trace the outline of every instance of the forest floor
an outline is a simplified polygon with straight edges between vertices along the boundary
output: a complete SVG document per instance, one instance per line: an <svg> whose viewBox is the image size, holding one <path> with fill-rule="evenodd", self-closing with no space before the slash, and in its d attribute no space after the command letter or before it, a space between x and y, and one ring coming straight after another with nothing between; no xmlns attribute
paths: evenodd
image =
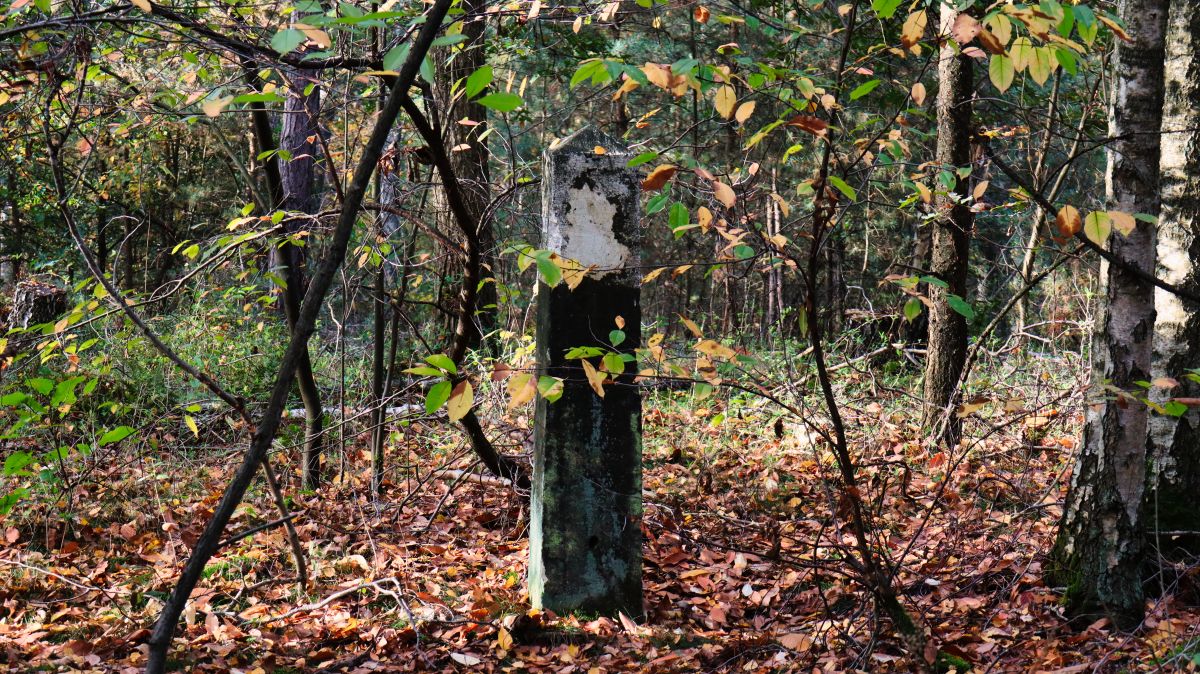
<svg viewBox="0 0 1200 674"><path fill-rule="evenodd" d="M414 476L398 468L379 507L366 498L365 435L352 437L344 480L292 499L316 584L299 594L284 532L278 527L237 542L211 562L175 639L174 664L182 670L223 672L526 671L583 672L649 671L910 672L917 668L849 574L849 534L839 529L828 450L799 425L778 427L769 410L728 400L679 402L665 394L645 404L645 619L531 613L524 587L528 517L525 500L510 489L458 473ZM896 579L906 606L920 614L943 653L942 671L1009 672L1193 671L1200 668L1200 622L1195 585L1179 584L1150 607L1144 628L1132 635L1115 632L1103 619L1080 631L1063 621L1059 590L1043 583L1044 555L1051 547L1081 415L1051 390L1024 411L995 402L967 422L974 439L957 452L932 454L920 443L906 397L862 383L865 393L845 405L879 542L901 568ZM54 513L27 511L5 523L0 549L0 660L12 671L139 671L149 627L231 472L237 448L171 457L146 449L134 459L100 465ZM433 456L464 469L460 439L435 420L407 426L391 460L429 467ZM260 490L238 512L229 531L241 531L276 517ZM513 438L527 435L528 417L508 417Z"/></svg>

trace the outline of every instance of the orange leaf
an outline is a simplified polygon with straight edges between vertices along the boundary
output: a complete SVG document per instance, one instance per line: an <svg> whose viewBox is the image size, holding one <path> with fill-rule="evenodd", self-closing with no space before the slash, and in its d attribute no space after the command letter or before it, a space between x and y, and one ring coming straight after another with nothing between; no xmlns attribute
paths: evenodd
<svg viewBox="0 0 1200 674"><path fill-rule="evenodd" d="M673 176L677 169L674 165L665 164L657 167L647 176L642 183L642 187L643 191L655 191L661 189Z"/></svg>
<svg viewBox="0 0 1200 674"><path fill-rule="evenodd" d="M1065 205L1059 211L1056 216L1056 226L1060 236L1067 238L1071 237L1078 233L1082 227L1082 219L1078 210L1074 207L1070 205Z"/></svg>
<svg viewBox="0 0 1200 674"><path fill-rule="evenodd" d="M787 126L794 126L814 135L820 137L824 137L829 126L827 121L811 115L800 115L787 122Z"/></svg>

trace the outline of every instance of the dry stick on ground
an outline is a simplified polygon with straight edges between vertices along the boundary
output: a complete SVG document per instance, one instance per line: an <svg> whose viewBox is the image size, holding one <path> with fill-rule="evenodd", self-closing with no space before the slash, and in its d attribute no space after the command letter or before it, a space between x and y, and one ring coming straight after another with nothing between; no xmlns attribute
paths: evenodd
<svg viewBox="0 0 1200 674"><path fill-rule="evenodd" d="M194 367L163 342L160 338L131 306L100 269L86 241L79 230L68 202L68 194L60 153L62 142L55 140L49 124L50 112L48 108L43 122L54 185L57 197L56 204L72 238L94 279L104 288L110 301L117 305L148 339L156 349L184 372L198 381L237 412L250 427L254 427L243 400L227 392L210 376ZM296 532L284 497L270 463L264 459L263 464L264 473L275 504L285 524L301 588L307 585L307 571L303 550ZM72 132L74 125L73 121L64 128L63 139ZM61 83L57 84L47 99L48 103L57 94ZM80 100L86 88L81 84L78 89Z"/></svg>
<svg viewBox="0 0 1200 674"><path fill-rule="evenodd" d="M345 257L362 202L391 127L400 111L400 103L416 76L421 63L438 33L453 0L437 0L426 13L425 19L393 84L386 104L377 118L345 194L345 201L326 253L306 292L293 332L281 361L267 406L244 458L194 548L174 589L164 605L149 641L146 674L160 674L165 671L170 644L182 612L208 561L217 550L224 529L243 497L258 466L265 458L279 428L282 414L288 399L298 363L316 326L316 321L324 300Z"/></svg>

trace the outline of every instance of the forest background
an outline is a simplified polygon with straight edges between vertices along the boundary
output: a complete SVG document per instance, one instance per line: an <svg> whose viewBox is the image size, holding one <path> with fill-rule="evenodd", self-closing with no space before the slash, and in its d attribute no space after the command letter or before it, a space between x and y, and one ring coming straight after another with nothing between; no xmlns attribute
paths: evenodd
<svg viewBox="0 0 1200 674"><path fill-rule="evenodd" d="M464 669L586 671L1176 671L1200 667L1196 407L1200 406L1200 277L1196 275L1200 121L1200 8L1177 0L1023 3L919 0L510 3L458 0L364 2L14 0L0 14L0 272L9 305L0 384L3 443L0 657L19 670L416 671ZM536 295L596 273L543 247L542 155L585 125L609 134L594 154L629 152L643 189L640 345L617 323L576 354L596 394L636 378L644 397L645 615L603 616L532 611L524 587L534 401L553 401L569 383L535 368Z"/></svg>

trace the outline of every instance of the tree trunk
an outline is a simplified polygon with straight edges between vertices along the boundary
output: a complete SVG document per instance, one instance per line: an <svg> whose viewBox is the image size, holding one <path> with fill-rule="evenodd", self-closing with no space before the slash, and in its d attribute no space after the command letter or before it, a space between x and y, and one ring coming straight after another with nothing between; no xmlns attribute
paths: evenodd
<svg viewBox="0 0 1200 674"><path fill-rule="evenodd" d="M1194 293L1200 293L1200 181L1200 155L1195 151L1200 140L1200 8L1192 3L1175 3L1167 29L1165 71L1165 97L1162 122L1160 180L1162 205L1157 238L1158 277ZM1147 529L1200 531L1200 511L1195 506L1195 495L1200 487L1200 407L1193 406L1180 416L1154 414L1150 420L1151 473L1146 496ZM1200 397L1200 386L1187 372L1200 367L1200 306L1158 289L1153 300L1156 312L1152 371L1155 377L1171 377L1180 382L1180 387L1155 389L1155 397L1160 404L1172 397ZM1200 538L1190 537L1181 541L1200 553Z"/></svg>
<svg viewBox="0 0 1200 674"><path fill-rule="evenodd" d="M286 162L277 154L266 161L267 180L272 200L285 210L307 213L316 213L317 206L313 188L315 177L320 94L316 72L301 70L292 72L292 86L285 101L279 149L291 155ZM302 484L309 489L317 488L321 481L321 456L323 449L323 408L319 389L316 383L307 344L299 356L296 382L305 411L305 440L302 452ZM282 268L286 286L281 294L286 318L290 329L294 330L302 298L306 289L304 248L286 244L274 250L274 267ZM271 131L266 112L255 109L255 125L260 151L272 149ZM302 225L293 219L285 227L286 234L294 234ZM313 88L305 93L310 84Z"/></svg>
<svg viewBox="0 0 1200 674"><path fill-rule="evenodd" d="M925 399L924 424L929 428L938 423L947 408L953 405L967 350L967 326L965 317L950 306L950 294L965 299L970 234L974 216L964 201L970 187L968 178L956 176L955 194L964 199L958 204L948 194L940 194L934 202L940 216L932 223L931 274L945 283L945 287L931 285L929 294L931 301L924 395ZM936 159L941 170L953 172L971 164L971 137L973 78L971 58L964 54L955 54L953 46L948 44L942 50L938 67L939 89L937 99L937 117L938 129ZM944 3L941 8L942 26L952 26L958 12ZM950 442L957 441L958 421L952 415L944 439Z"/></svg>
<svg viewBox="0 0 1200 674"><path fill-rule="evenodd" d="M1149 410L1145 403L1112 391L1138 391L1137 381L1149 379L1154 318L1154 287L1118 265L1100 264L1101 303L1093 336L1093 398L1088 405L1082 445L1072 478L1053 558L1052 576L1057 583L1067 585L1067 612L1082 623L1106 615L1121 629L1133 628L1144 615L1142 502L1146 473L1146 438ZM1106 181L1110 209L1132 213L1159 214L1159 135L1163 97L1163 42L1168 0L1124 0L1119 11L1134 42L1116 42L1114 96L1110 109L1110 138ZM1115 233L1109 238L1110 251L1125 264L1153 274L1155 249L1153 226L1141 222L1128 238Z"/></svg>
<svg viewBox="0 0 1200 674"><path fill-rule="evenodd" d="M444 124L443 134L452 166L461 186L466 208L479 225L478 235L481 258L481 274L475 321L476 333L472 335L471 346L477 349L483 336L497 328L498 296L496 281L496 239L491 218L484 215L491 200L488 145L481 138L488 128L486 107L466 98L461 84L455 93L457 98L451 96L451 87L486 64L485 41L486 19L482 12L486 5L480 0L466 0L463 4L465 14L462 33L467 39L458 47L447 47L442 58L435 59L438 70L436 80L437 99ZM446 213L444 231L454 231L453 219ZM486 94L486 90L476 95L476 99Z"/></svg>

